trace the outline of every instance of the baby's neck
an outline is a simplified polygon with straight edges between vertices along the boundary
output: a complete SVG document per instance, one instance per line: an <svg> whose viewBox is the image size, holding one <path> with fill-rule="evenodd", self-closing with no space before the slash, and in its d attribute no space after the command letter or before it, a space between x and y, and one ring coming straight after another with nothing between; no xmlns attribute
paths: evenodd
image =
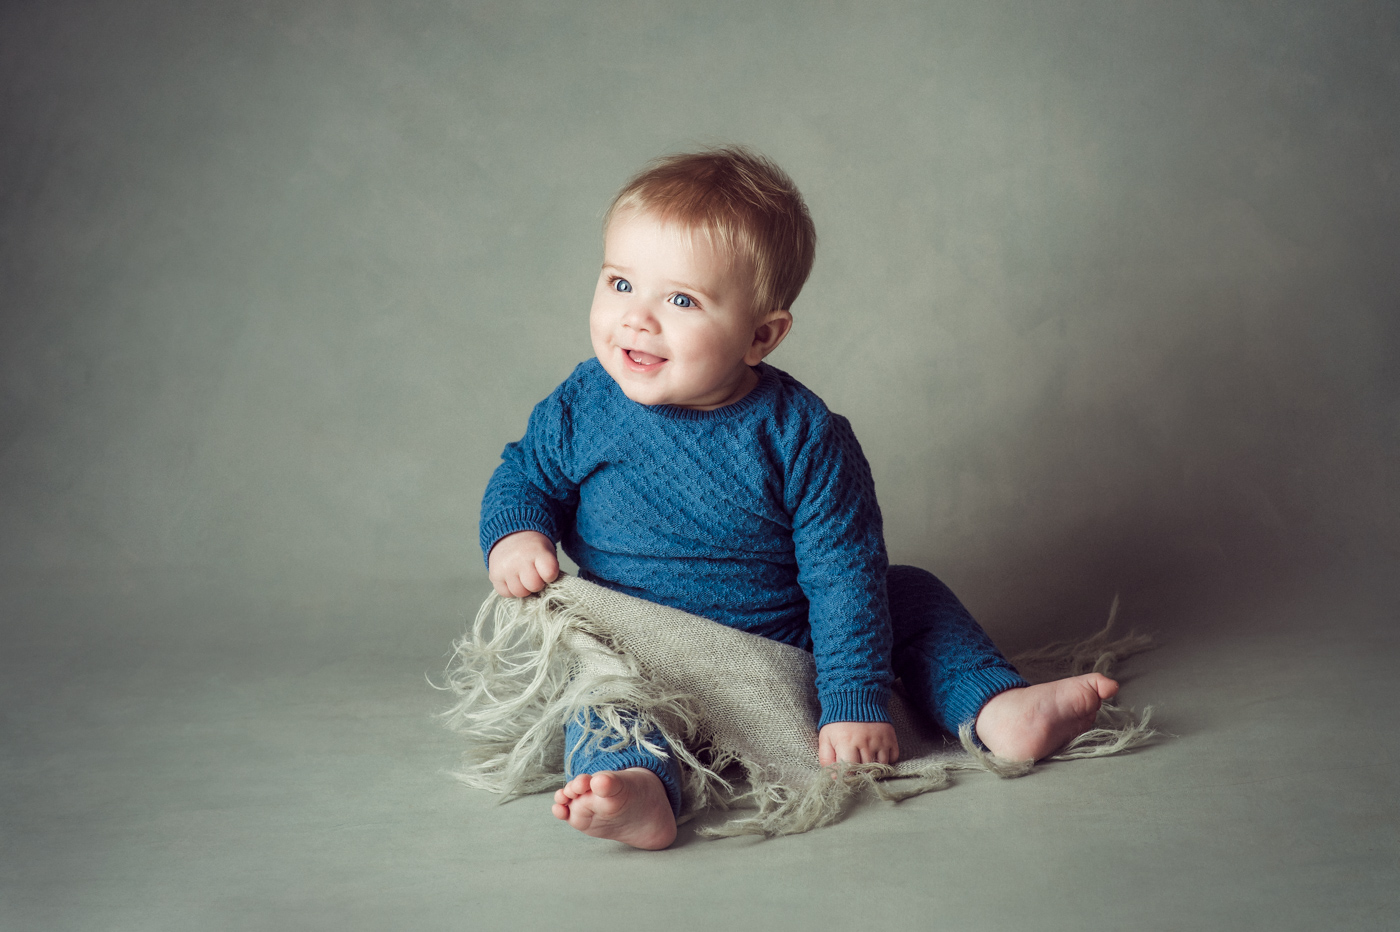
<svg viewBox="0 0 1400 932"><path fill-rule="evenodd" d="M680 407L695 410L706 411L713 410L733 404L748 395L760 383L759 375L753 367L744 366L743 370L730 393L721 401L717 403L704 405L677 405Z"/></svg>

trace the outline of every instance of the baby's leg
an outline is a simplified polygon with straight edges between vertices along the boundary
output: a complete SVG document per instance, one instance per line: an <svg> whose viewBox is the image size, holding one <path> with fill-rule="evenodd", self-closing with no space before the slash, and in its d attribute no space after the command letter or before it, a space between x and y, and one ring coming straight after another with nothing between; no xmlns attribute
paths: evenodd
<svg viewBox="0 0 1400 932"><path fill-rule="evenodd" d="M554 795L553 815L588 835L616 840L635 847L653 850L668 847L676 835L676 817L680 807L680 768L673 755L662 758L634 744L620 749L601 748L598 734L585 737L582 716L565 729L568 783ZM664 737L654 732L648 738L663 749L668 749ZM590 711L592 728L602 727L602 721Z"/></svg>
<svg viewBox="0 0 1400 932"><path fill-rule="evenodd" d="M910 566L890 566L887 581L894 636L894 671L903 681L910 697L933 721L954 734L965 722L974 722L974 734L996 756L1019 760L1044 758L1092 726L1101 701L1117 693L1117 683L1097 673L1033 686L1016 672L952 592L929 572Z"/></svg>

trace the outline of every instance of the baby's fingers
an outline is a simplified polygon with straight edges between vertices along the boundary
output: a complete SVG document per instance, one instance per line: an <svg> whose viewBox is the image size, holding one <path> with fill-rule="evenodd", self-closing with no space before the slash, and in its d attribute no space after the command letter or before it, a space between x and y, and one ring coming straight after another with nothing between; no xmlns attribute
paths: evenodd
<svg viewBox="0 0 1400 932"><path fill-rule="evenodd" d="M559 566L557 556L553 552L543 553L535 559L533 567L542 581L541 588L546 584L555 581L559 575Z"/></svg>
<svg viewBox="0 0 1400 932"><path fill-rule="evenodd" d="M886 756L882 751L877 751L875 748L864 745L858 745L852 747L849 758L852 762L858 762L863 764L878 763L887 763Z"/></svg>
<svg viewBox="0 0 1400 932"><path fill-rule="evenodd" d="M511 587L513 595L522 598L543 589L546 584L533 564L529 564L521 571Z"/></svg>
<svg viewBox="0 0 1400 932"><path fill-rule="evenodd" d="M493 587L498 594L506 597L523 598L544 587L544 584L532 567L526 571L518 572L511 570L505 570L497 577L491 579ZM533 580L534 588L530 588Z"/></svg>

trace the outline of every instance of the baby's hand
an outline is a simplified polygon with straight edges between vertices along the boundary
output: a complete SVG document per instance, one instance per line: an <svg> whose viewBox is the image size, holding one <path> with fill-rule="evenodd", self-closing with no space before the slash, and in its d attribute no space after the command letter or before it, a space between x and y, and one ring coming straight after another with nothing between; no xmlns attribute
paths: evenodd
<svg viewBox="0 0 1400 932"><path fill-rule="evenodd" d="M502 538L492 547L488 560L488 575L496 591L499 595L521 598L541 590L559 576L559 565L553 542L545 535L533 530L526 530L513 533Z"/></svg>
<svg viewBox="0 0 1400 932"><path fill-rule="evenodd" d="M899 750L895 730L891 724L882 722L830 722L819 731L819 762L824 766L840 761L855 763L880 763L893 764L898 760Z"/></svg>

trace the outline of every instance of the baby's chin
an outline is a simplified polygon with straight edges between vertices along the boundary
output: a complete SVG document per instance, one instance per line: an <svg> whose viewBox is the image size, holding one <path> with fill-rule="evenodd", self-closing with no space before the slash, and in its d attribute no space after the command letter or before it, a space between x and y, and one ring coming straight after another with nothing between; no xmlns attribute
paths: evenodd
<svg viewBox="0 0 1400 932"><path fill-rule="evenodd" d="M670 405L675 404L684 405L685 403L672 400L664 393L645 387L629 385L624 381L614 379L627 397L634 402L646 406Z"/></svg>
<svg viewBox="0 0 1400 932"><path fill-rule="evenodd" d="M646 406L672 405L686 407L690 405L688 400L675 398L673 393L659 386L637 383L624 377L620 378L610 373L618 386L629 399L639 404Z"/></svg>

